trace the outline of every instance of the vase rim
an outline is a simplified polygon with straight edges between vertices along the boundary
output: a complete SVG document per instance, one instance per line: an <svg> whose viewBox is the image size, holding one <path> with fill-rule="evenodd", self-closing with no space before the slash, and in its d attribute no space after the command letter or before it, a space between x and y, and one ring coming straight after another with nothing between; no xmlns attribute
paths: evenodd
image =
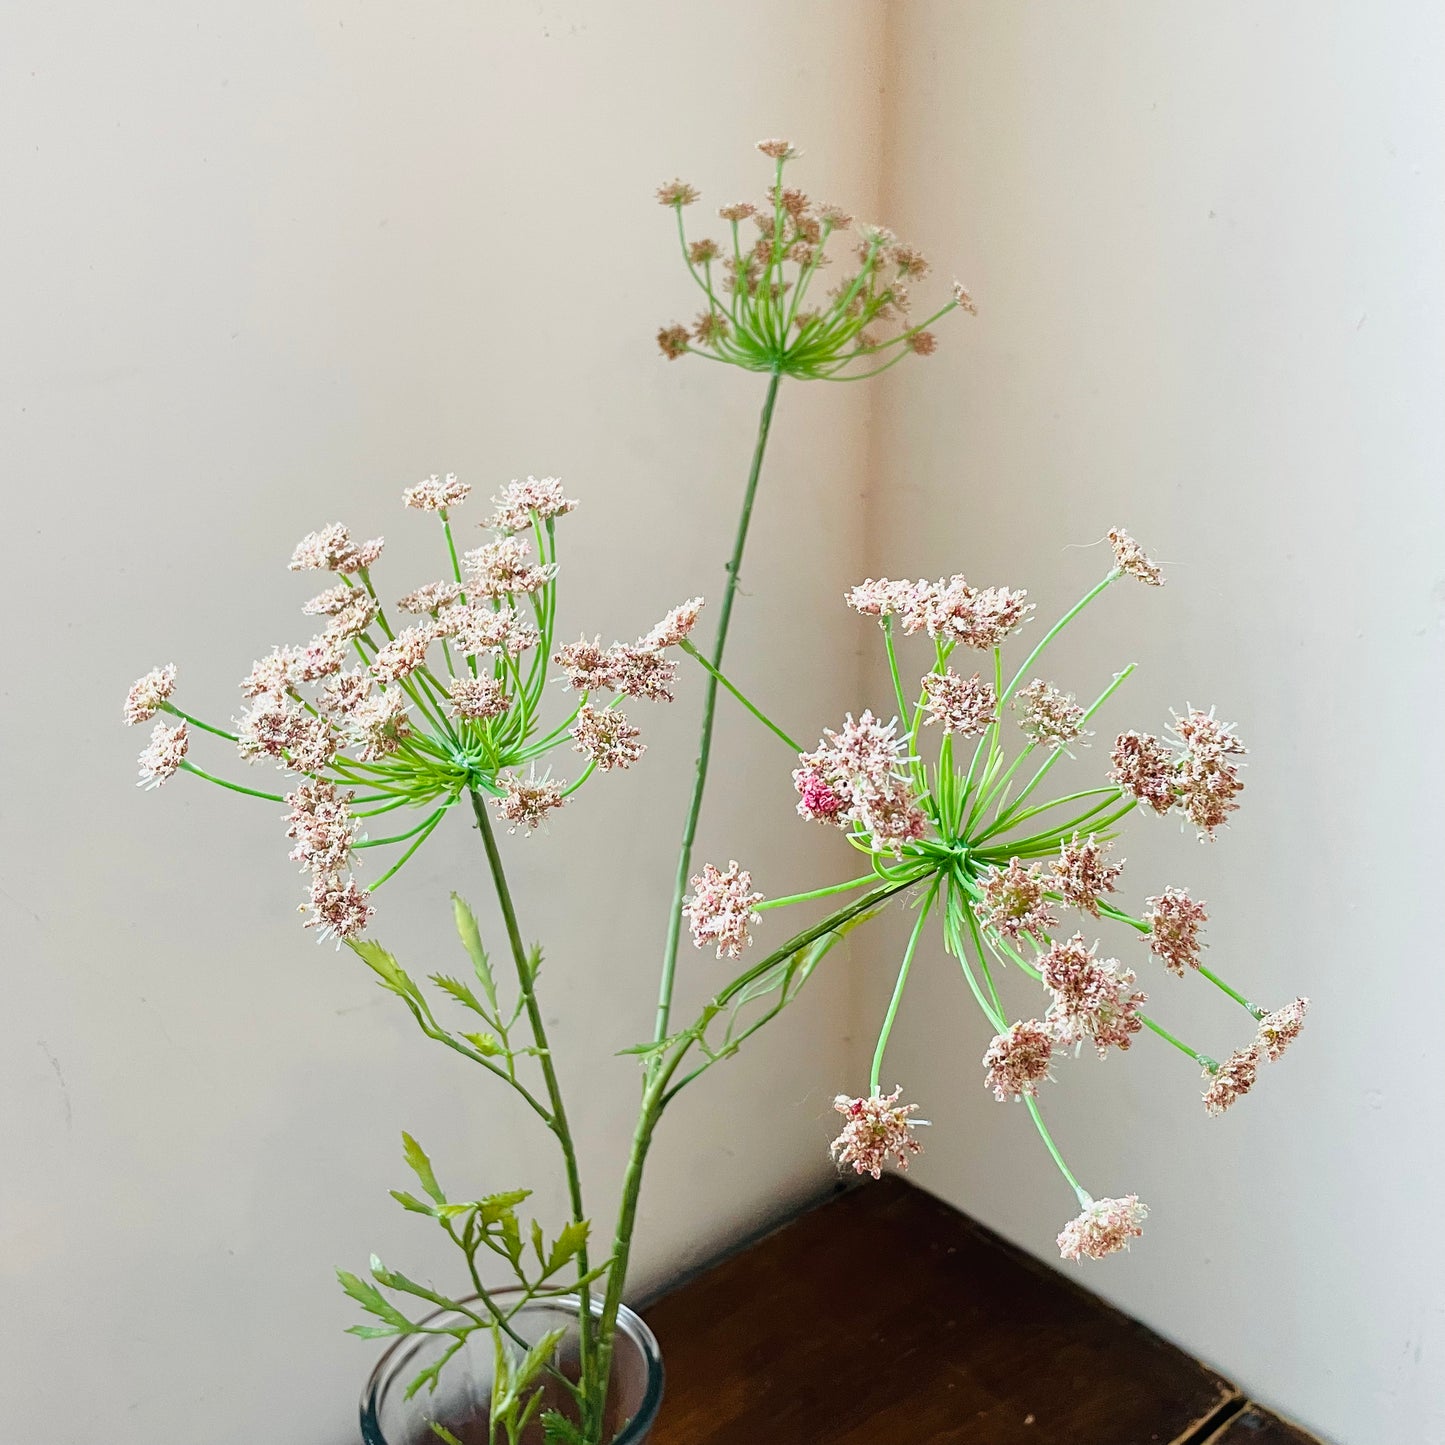
<svg viewBox="0 0 1445 1445"><path fill-rule="evenodd" d="M665 1373L659 1342L645 1321L625 1304L618 1305L617 1326L638 1351L646 1365L646 1386L643 1399L622 1432L606 1445L642 1445L656 1420L664 1393ZM369 1373L360 1398L360 1422L365 1445L389 1445L381 1433L379 1421L380 1406L389 1384L394 1382L401 1359L429 1337L422 1335L401 1335L388 1346ZM580 1298L576 1293L537 1300L539 1305L580 1311ZM439 1308L417 1322L431 1327L447 1317L458 1315L457 1309ZM524 1293L520 1286L502 1286L488 1292L493 1299L511 1297ZM486 1305L481 1295L473 1294L457 1300L461 1306ZM592 1316L599 1317L603 1301L595 1297L590 1300Z"/></svg>

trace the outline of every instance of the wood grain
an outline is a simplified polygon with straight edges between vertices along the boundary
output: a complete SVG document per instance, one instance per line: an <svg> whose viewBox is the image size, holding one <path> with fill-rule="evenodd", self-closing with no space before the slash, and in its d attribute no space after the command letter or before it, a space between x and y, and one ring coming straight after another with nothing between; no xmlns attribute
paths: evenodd
<svg viewBox="0 0 1445 1445"><path fill-rule="evenodd" d="M1240 1397L1231 1383L1055 1271L1045 1268L947 1205L892 1176L841 1194L655 1301L644 1312L660 1339L668 1373L667 1398L651 1445L1192 1445L1205 1439L1212 1419ZM1216 1445L1276 1445L1275 1437L1221 1437Z"/></svg>

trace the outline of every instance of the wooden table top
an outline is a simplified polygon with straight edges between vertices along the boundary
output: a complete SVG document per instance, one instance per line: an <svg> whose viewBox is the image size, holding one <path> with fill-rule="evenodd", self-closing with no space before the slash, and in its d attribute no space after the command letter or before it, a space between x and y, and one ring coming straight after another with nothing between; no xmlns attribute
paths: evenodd
<svg viewBox="0 0 1445 1445"><path fill-rule="evenodd" d="M668 1374L666 1400L651 1445L1309 1445L1311 1438L1249 1406L1231 1382L1069 1280L1040 1264L950 1207L892 1175L845 1191L662 1296L643 1311L660 1340Z"/></svg>

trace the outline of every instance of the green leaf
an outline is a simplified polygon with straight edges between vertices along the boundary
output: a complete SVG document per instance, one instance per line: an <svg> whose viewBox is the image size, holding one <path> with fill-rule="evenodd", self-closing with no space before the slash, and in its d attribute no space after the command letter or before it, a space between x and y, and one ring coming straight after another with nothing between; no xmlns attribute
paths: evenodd
<svg viewBox="0 0 1445 1445"><path fill-rule="evenodd" d="M456 893L452 895L456 927L460 938L471 959L480 985L494 1015L499 1011L497 991L488 956L481 942L480 931L475 916L467 903Z"/></svg>
<svg viewBox="0 0 1445 1445"><path fill-rule="evenodd" d="M391 1196L407 1210L435 1218L435 1210L406 1191L390 1190Z"/></svg>
<svg viewBox="0 0 1445 1445"><path fill-rule="evenodd" d="M410 1401L425 1384L433 1394L436 1390L441 1370L449 1361L466 1343L466 1337L458 1339L429 1366L418 1374L405 1388L404 1397Z"/></svg>
<svg viewBox="0 0 1445 1445"><path fill-rule="evenodd" d="M516 1206L531 1196L532 1190L522 1189L493 1194L475 1202L481 1216L483 1225L488 1226L500 1223Z"/></svg>
<svg viewBox="0 0 1445 1445"><path fill-rule="evenodd" d="M518 1395L537 1377L548 1362L557 1345L566 1334L564 1327L546 1332L532 1347L516 1367L512 1389Z"/></svg>
<svg viewBox="0 0 1445 1445"><path fill-rule="evenodd" d="M587 1445L586 1439L576 1426L564 1416L555 1410L549 1410L542 1415L542 1422L545 1445Z"/></svg>
<svg viewBox="0 0 1445 1445"><path fill-rule="evenodd" d="M586 1243L590 1229L590 1222L586 1220L570 1222L563 1228L552 1248L547 1260L545 1269L548 1276L555 1273L578 1254Z"/></svg>
<svg viewBox="0 0 1445 1445"><path fill-rule="evenodd" d="M397 1332L412 1332L412 1322L385 1299L375 1287L349 1271L337 1270L337 1276L345 1292L365 1310L386 1322Z"/></svg>
<svg viewBox="0 0 1445 1445"><path fill-rule="evenodd" d="M546 1260L543 1231L539 1220L533 1219L531 1227L531 1240L538 1259L539 1266L545 1268Z"/></svg>
<svg viewBox="0 0 1445 1445"><path fill-rule="evenodd" d="M697 1031L693 1028L688 1028L674 1033L659 1041L653 1041L631 1046L617 1051L617 1056L635 1055L644 1057L665 1052L686 1038L694 1036Z"/></svg>
<svg viewBox="0 0 1445 1445"><path fill-rule="evenodd" d="M392 1338L404 1332L394 1327L380 1326L355 1325L347 1328L345 1332L359 1338L365 1339Z"/></svg>
<svg viewBox="0 0 1445 1445"><path fill-rule="evenodd" d="M457 1302L395 1271L388 1270L377 1256L373 1255L370 1262L371 1273L378 1282L386 1287L424 1299L445 1309L457 1309Z"/></svg>
<svg viewBox="0 0 1445 1445"><path fill-rule="evenodd" d="M507 1257L515 1269L520 1269L520 1261L523 1249L519 1223L513 1210L507 1209L498 1220L500 1238Z"/></svg>
<svg viewBox="0 0 1445 1445"><path fill-rule="evenodd" d="M447 1204L447 1200L437 1181L429 1158L414 1138L403 1131L404 1160L417 1176L425 1192L439 1205Z"/></svg>
<svg viewBox="0 0 1445 1445"><path fill-rule="evenodd" d="M377 975L384 987L410 1002L421 1003L421 996L417 987L401 967L393 955L372 939L347 939L347 944Z"/></svg>
<svg viewBox="0 0 1445 1445"><path fill-rule="evenodd" d="M527 954L527 967L530 986L534 986L540 974L543 956L541 946L535 944Z"/></svg>
<svg viewBox="0 0 1445 1445"><path fill-rule="evenodd" d="M435 1421L428 1421L429 1427L437 1437L447 1445L464 1445L449 1429ZM580 1445L585 1445L585 1442L581 1441L579 1436Z"/></svg>
<svg viewBox="0 0 1445 1445"><path fill-rule="evenodd" d="M459 1036L470 1043L485 1057L491 1057L503 1054L507 1052L492 1033L463 1033Z"/></svg>
<svg viewBox="0 0 1445 1445"><path fill-rule="evenodd" d="M430 975L431 981L456 1001L490 1022L492 1018L469 987L460 980L441 974Z"/></svg>

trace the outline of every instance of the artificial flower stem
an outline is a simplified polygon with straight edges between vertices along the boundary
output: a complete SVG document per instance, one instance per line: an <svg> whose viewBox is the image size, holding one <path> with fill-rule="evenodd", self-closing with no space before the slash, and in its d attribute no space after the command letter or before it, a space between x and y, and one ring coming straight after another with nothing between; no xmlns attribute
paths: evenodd
<svg viewBox="0 0 1445 1445"><path fill-rule="evenodd" d="M1138 1016L1141 1022L1155 1034L1204 1067L1217 1067L1212 1060L1194 1050L1160 1025L1148 1015L1141 1013Z"/></svg>
<svg viewBox="0 0 1445 1445"><path fill-rule="evenodd" d="M188 760L183 759L180 764L180 768L207 781L239 793L269 801L281 803L286 801L282 796L247 788L206 772Z"/></svg>
<svg viewBox="0 0 1445 1445"><path fill-rule="evenodd" d="M684 638L678 644L680 649L692 657L719 683L730 693L755 717L786 744L795 753L802 753L802 746L774 722L744 695L724 674L710 663L688 639Z"/></svg>
<svg viewBox="0 0 1445 1445"><path fill-rule="evenodd" d="M665 942L654 1037L659 1042L668 1034L684 900L691 877L693 848L707 779L718 687L717 677L710 672L705 694L693 789L685 821ZM753 508L782 374L773 368L761 412L751 467L745 491L722 599L711 664L713 670L721 668Z"/></svg>
<svg viewBox="0 0 1445 1445"><path fill-rule="evenodd" d="M1259 1008L1202 964L1197 966L1197 972L1249 1012L1257 1020L1263 1018L1267 1011Z"/></svg>
<svg viewBox="0 0 1445 1445"><path fill-rule="evenodd" d="M755 905L756 912L791 905L837 894L851 890L873 881L876 875L871 873L861 877L837 884L797 894L762 901Z"/></svg>
<svg viewBox="0 0 1445 1445"><path fill-rule="evenodd" d="M238 742L237 736L225 730L209 724L189 714L169 702L161 703L161 709L178 717L188 724L206 732L234 743Z"/></svg>
<svg viewBox="0 0 1445 1445"><path fill-rule="evenodd" d="M870 1095L880 1094L880 1078L885 1052L903 995L919 940L937 892L938 884L936 879L924 900L904 953L894 990L881 1027L872 1061L870 1080Z"/></svg>
<svg viewBox="0 0 1445 1445"><path fill-rule="evenodd" d="M573 1223L581 1225L586 1219L576 1152L539 1004L535 995L533 975L521 934L508 882L484 800L475 789L468 789L502 914L523 1001L546 1086L552 1118L552 1128L562 1151ZM594 1348L589 1287L584 1283L579 1285L579 1342L583 1380L588 1379ZM585 1242L576 1254L579 1279L590 1273Z"/></svg>
<svg viewBox="0 0 1445 1445"><path fill-rule="evenodd" d="M1050 1154L1063 1176L1073 1189L1081 1205L1087 1207L1090 1197L1077 1180L1068 1167L1043 1122L1036 1102L1030 1095L1024 1094L1024 1101L1038 1131Z"/></svg>

